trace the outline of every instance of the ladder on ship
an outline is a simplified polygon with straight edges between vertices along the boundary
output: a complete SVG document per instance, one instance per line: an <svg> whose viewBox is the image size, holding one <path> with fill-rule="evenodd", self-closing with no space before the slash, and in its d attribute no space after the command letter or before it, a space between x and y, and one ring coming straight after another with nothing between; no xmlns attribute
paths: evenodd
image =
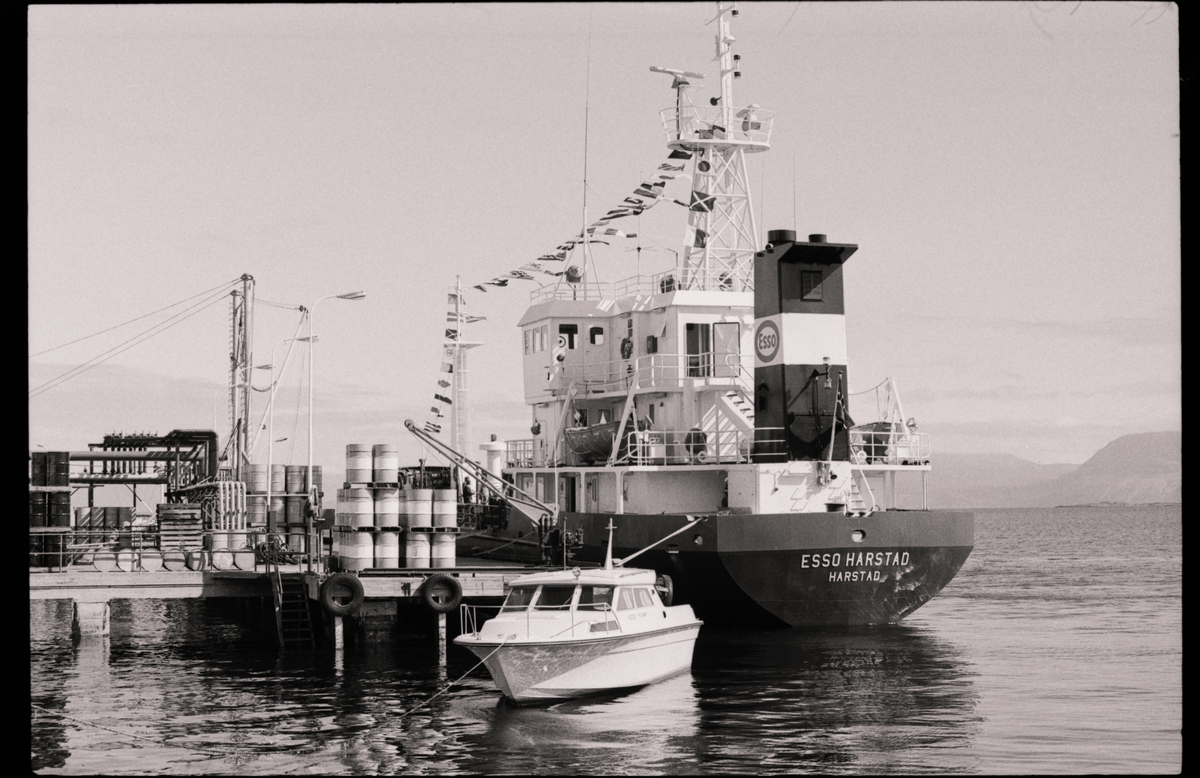
<svg viewBox="0 0 1200 778"><path fill-rule="evenodd" d="M853 516L864 516L868 515L874 511L874 498L871 494L872 505L868 506L863 496L858 484L858 479L854 477L852 472L850 487L850 494L846 512ZM869 485L867 487L869 491Z"/></svg>
<svg viewBox="0 0 1200 778"><path fill-rule="evenodd" d="M290 650L301 651L312 651L316 649L316 643L307 594L302 574L295 573L283 574L277 563L268 558L268 575L271 580L278 638L281 651L285 653Z"/></svg>

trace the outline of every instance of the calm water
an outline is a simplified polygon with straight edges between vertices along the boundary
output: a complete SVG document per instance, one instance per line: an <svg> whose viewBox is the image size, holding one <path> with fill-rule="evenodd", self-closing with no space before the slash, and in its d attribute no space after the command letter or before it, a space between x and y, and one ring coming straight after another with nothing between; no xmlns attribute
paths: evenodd
<svg viewBox="0 0 1200 778"><path fill-rule="evenodd" d="M113 602L110 639L72 646L69 603L31 602L31 702L60 716L32 710L32 769L45 774L296 774L587 773L591 774L790 773L1173 773L1182 770L1182 506L983 511L976 516L976 549L949 588L898 626L846 630L702 631L690 674L623 696L537 708L509 708L481 668L422 708L439 687L435 645L402 641L371 651L283 661L275 653L271 622L252 624L262 611L230 603L169 601ZM473 658L452 648L447 676L455 680L474 665Z"/></svg>

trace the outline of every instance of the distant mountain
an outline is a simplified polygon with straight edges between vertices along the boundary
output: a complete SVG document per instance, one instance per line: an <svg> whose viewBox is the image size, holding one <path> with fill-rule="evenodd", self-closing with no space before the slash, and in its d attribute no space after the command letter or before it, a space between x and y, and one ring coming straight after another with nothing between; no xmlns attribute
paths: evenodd
<svg viewBox="0 0 1200 778"><path fill-rule="evenodd" d="M941 454L934 460L929 479L929 507L934 508L997 508L1040 507L1111 502L1117 503L1182 502L1182 432L1133 433L1114 440L1081 465L1061 464L1039 464L1006 454ZM904 507L918 507L921 503L920 479L900 477L898 485L899 504Z"/></svg>
<svg viewBox="0 0 1200 778"><path fill-rule="evenodd" d="M1049 484L1039 495L1041 500L1037 505L1070 505L1101 502L1132 503L1162 502L1182 503L1182 432L1154 432L1126 435L1111 442L1078 468Z"/></svg>

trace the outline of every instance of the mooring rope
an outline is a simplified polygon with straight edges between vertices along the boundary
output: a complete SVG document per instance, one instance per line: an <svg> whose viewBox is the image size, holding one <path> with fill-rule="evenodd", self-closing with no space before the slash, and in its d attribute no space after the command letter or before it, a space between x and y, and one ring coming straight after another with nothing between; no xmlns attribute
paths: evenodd
<svg viewBox="0 0 1200 778"><path fill-rule="evenodd" d="M223 757L232 756L238 756L244 753L247 749L239 748L230 751L224 750L214 750L181 744L171 743L159 738L154 738L118 730L91 722L84 721L59 712L50 710L35 704L31 703L31 707L38 711L71 721L78 724L104 730L122 736L154 743L163 746L179 748L200 753Z"/></svg>
<svg viewBox="0 0 1200 778"><path fill-rule="evenodd" d="M402 719L431 702L439 696L443 694L456 684L460 682L481 666L497 652L507 641L504 640L490 653L456 680L449 683L441 690L423 702L411 709L399 715L397 718Z"/></svg>

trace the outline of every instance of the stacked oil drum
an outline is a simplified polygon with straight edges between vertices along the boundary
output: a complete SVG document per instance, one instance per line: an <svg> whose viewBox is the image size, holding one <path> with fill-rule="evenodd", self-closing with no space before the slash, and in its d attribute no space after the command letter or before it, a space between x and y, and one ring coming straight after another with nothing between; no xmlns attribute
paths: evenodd
<svg viewBox="0 0 1200 778"><path fill-rule="evenodd" d="M273 465L247 465L247 531L254 537L265 536L268 526L268 517L273 515L275 532L285 538L288 548L294 551L305 551L304 542L308 501L308 467L303 465ZM320 466L312 466L312 485L319 496L322 492L322 470Z"/></svg>
<svg viewBox="0 0 1200 778"><path fill-rule="evenodd" d="M451 568L455 566L455 545L457 533L457 495L454 489L429 489L404 486L400 483L398 446L391 444L362 445L349 444L346 453L346 484L339 490L332 549L342 570Z"/></svg>
<svg viewBox="0 0 1200 778"><path fill-rule="evenodd" d="M32 452L30 474L30 567L62 566L66 562L64 554L71 528L71 492L69 482L69 452Z"/></svg>

